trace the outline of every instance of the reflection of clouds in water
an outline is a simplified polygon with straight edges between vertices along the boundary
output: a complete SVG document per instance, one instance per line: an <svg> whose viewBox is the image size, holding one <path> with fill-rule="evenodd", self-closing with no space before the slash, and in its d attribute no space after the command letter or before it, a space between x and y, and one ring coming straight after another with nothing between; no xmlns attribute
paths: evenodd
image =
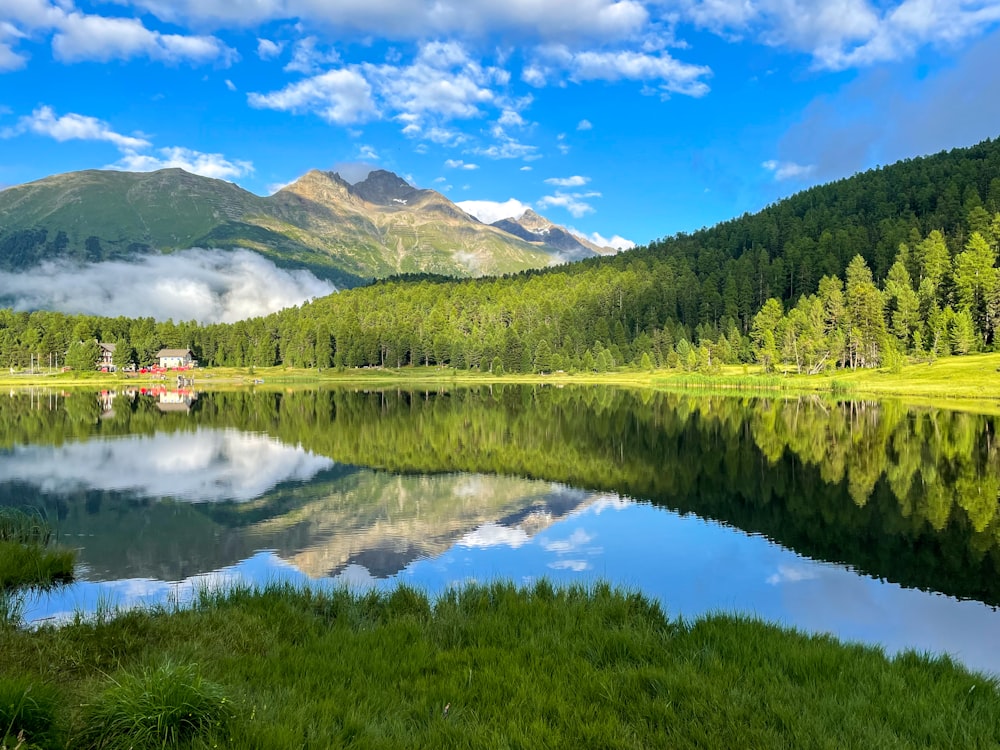
<svg viewBox="0 0 1000 750"><path fill-rule="evenodd" d="M591 565L587 561L567 559L565 560L559 560L549 563L548 568L556 570L569 570L573 572L583 572L590 569Z"/></svg>
<svg viewBox="0 0 1000 750"><path fill-rule="evenodd" d="M784 565L778 565L778 571L766 579L767 584L776 585L787 583L794 583L803 581L814 580L820 575L815 569L807 567Z"/></svg>
<svg viewBox="0 0 1000 750"><path fill-rule="evenodd" d="M284 581L305 582L305 576L292 565L269 550L262 550L236 565L205 573L199 573L178 581L137 578L97 582L81 581L35 596L25 614L26 622L64 623L73 621L78 615L85 618L95 614L112 615L119 611L137 608L163 606L168 608L189 606L203 592L223 592L241 586L262 588L271 583L279 584Z"/></svg>
<svg viewBox="0 0 1000 750"><path fill-rule="evenodd" d="M813 563L801 568L810 574L797 578L796 585L781 588L784 604L796 627L821 632L835 632L841 640L860 640L882 644L891 653L905 648L949 654L968 664L1000 674L1000 653L995 647L995 635L997 631L997 612L978 601L958 601L942 594L930 593L870 578L828 563Z"/></svg>
<svg viewBox="0 0 1000 750"><path fill-rule="evenodd" d="M530 542L530 537L523 529L506 527L495 523L487 523L462 537L457 543L458 546L473 548L483 548L499 546L506 546L517 548Z"/></svg>
<svg viewBox="0 0 1000 750"><path fill-rule="evenodd" d="M153 435L70 443L59 446L18 446L0 458L0 476L9 481L20 481L39 486L42 491L52 493L84 490L127 491L150 497L175 497L196 502L229 500L244 501L256 498L281 482L293 480L304 481L333 466L334 461L264 436L230 430L199 430L193 432Z"/></svg>
<svg viewBox="0 0 1000 750"><path fill-rule="evenodd" d="M576 528L568 538L564 540L555 541L539 540L546 551L564 554L575 550L582 546L587 544L594 538L581 528Z"/></svg>
<svg viewBox="0 0 1000 750"><path fill-rule="evenodd" d="M348 586L350 588L370 588L378 585L378 579L373 576L367 568L359 564L353 563L348 565L337 575L332 579L335 583Z"/></svg>
<svg viewBox="0 0 1000 750"><path fill-rule="evenodd" d="M621 497L621 496L608 494L600 496L586 508L580 511L580 513L589 512L599 516L604 510L620 511L625 510L633 504L633 501Z"/></svg>

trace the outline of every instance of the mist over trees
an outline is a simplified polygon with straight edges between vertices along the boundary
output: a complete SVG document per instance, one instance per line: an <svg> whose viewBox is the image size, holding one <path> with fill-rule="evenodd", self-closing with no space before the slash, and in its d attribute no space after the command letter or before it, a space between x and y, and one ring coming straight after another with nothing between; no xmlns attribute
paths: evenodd
<svg viewBox="0 0 1000 750"><path fill-rule="evenodd" d="M395 279L336 294L264 317L210 326L168 321L0 311L0 364L24 368L33 356L67 352L71 344L93 338L131 347L137 364L149 364L160 347L189 347L205 365L331 367L394 367L436 365L491 371L605 370L626 365L711 370L724 363L759 362L767 370L783 367L811 373L834 367L896 367L908 357L931 357L996 349L1000 317L1000 141L988 141L974 147L903 162L803 192L761 211L695 233L678 235L620 255L506 277L458 281L429 276Z"/></svg>

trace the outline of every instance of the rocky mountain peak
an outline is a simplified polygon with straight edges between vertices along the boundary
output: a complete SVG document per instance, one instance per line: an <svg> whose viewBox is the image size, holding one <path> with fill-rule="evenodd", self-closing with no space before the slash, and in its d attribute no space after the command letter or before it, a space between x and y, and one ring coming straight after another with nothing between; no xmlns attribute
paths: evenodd
<svg viewBox="0 0 1000 750"><path fill-rule="evenodd" d="M366 179L350 187L351 193L370 203L387 206L400 205L405 205L421 192L397 175L387 170L373 170Z"/></svg>

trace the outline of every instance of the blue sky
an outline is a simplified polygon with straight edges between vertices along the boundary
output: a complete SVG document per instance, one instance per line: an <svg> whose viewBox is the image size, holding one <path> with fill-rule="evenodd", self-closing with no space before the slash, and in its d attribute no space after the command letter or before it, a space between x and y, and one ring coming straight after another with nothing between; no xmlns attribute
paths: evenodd
<svg viewBox="0 0 1000 750"><path fill-rule="evenodd" d="M311 168L338 169L349 177L373 166L393 170L420 187L435 188L487 220L529 207L584 234L640 242L705 226L766 205L803 188L874 166L1000 136L1000 0L402 0L4 0L0 7L0 187L85 168L150 169L177 165L266 195Z"/></svg>

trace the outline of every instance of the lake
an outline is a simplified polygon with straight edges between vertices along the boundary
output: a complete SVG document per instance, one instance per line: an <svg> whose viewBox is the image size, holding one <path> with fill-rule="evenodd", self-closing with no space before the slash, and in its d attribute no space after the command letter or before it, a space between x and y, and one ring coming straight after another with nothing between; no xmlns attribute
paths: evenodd
<svg viewBox="0 0 1000 750"><path fill-rule="evenodd" d="M37 623L136 605L182 603L200 588L243 582L293 581L320 585L391 586L400 580L436 592L467 581L607 581L655 596L669 614L692 618L710 611L749 613L810 632L831 632L841 639L950 654L972 668L1000 674L1000 613L1000 458L994 417L880 401L704 396L594 387L497 386L454 390L174 391L159 389L102 392L15 391L0 399L0 504L37 507L56 525L61 543L79 548L79 582L53 593L29 598L25 618Z"/></svg>

